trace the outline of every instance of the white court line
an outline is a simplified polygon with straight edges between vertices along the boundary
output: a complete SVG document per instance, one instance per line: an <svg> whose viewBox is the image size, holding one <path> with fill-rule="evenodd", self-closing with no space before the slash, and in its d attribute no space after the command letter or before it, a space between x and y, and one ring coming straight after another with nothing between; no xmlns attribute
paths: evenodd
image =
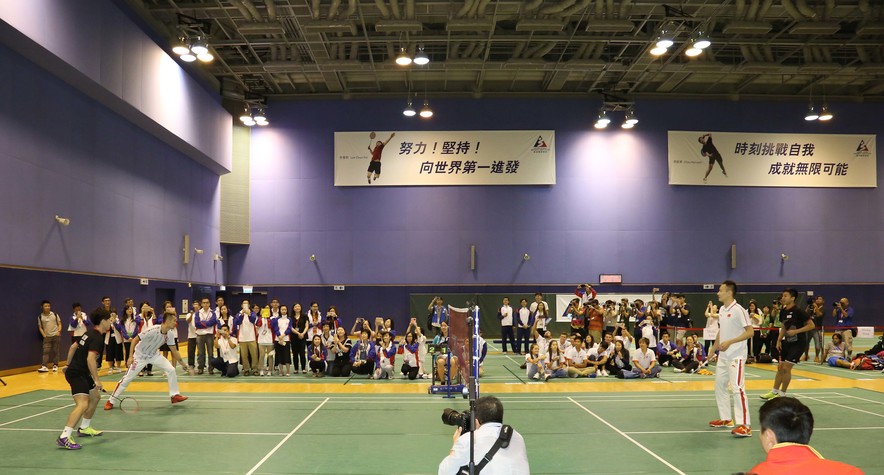
<svg viewBox="0 0 884 475"><path fill-rule="evenodd" d="M53 412L70 407L74 406L76 405L72 403L67 405L56 408L49 410L36 414L18 419L0 424L0 428L5 426L8 425L42 415Z"/></svg>
<svg viewBox="0 0 884 475"><path fill-rule="evenodd" d="M677 473L681 475L686 475L686 474L670 463L628 435L594 413L590 410L573 399L569 397L568 399L589 414L615 431L638 447L640 448Z"/></svg>
<svg viewBox="0 0 884 475"><path fill-rule="evenodd" d="M104 430L103 433L149 434L180 435L198 435L203 436L207 435L240 436L280 436L287 434L283 432L278 433L266 432L213 432L191 431L163 431L141 430ZM58 432L58 429L28 428L0 428L0 431L15 431L38 432Z"/></svg>
<svg viewBox="0 0 884 475"><path fill-rule="evenodd" d="M676 430L668 431L633 431L625 432L625 434L636 435L661 435L684 434L696 433L730 435L730 431L721 431L710 428L709 430L686 430L680 431ZM853 430L879 430L884 429L884 426L880 426L876 427L838 427L826 428L814 427L813 431L830 431Z"/></svg>
<svg viewBox="0 0 884 475"><path fill-rule="evenodd" d="M259 468L286 442L320 409L331 399L328 397L321 403L309 414L290 432L267 454L245 475L251 475Z"/></svg>
<svg viewBox="0 0 884 475"><path fill-rule="evenodd" d="M54 399L63 396L61 395L58 395L50 397L18 405L6 408L0 409L0 412L2 412L33 404L40 402Z"/></svg>
<svg viewBox="0 0 884 475"><path fill-rule="evenodd" d="M884 402L877 401L869 399L867 399L855 396L842 394L838 394L841 396L856 399L881 405L882 404L884 404Z"/></svg>
<svg viewBox="0 0 884 475"><path fill-rule="evenodd" d="M860 412L879 417L884 417L884 415L844 405L828 401L805 395L801 397L813 400L827 404L836 406L855 411Z"/></svg>

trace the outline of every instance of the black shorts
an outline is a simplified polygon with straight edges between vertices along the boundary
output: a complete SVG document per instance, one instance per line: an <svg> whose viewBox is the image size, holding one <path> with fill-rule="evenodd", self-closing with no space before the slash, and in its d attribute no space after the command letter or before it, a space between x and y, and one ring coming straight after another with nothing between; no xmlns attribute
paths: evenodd
<svg viewBox="0 0 884 475"><path fill-rule="evenodd" d="M65 377L70 385L72 395L76 395L81 394L88 395L91 390L95 388L95 383L90 375L81 373L76 371L65 371Z"/></svg>
<svg viewBox="0 0 884 475"><path fill-rule="evenodd" d="M713 154L708 157L709 161L708 163L710 166L717 162L722 165L722 156L719 154Z"/></svg>
<svg viewBox="0 0 884 475"><path fill-rule="evenodd" d="M166 352L170 351L170 348L168 344L164 344L160 346L160 351ZM179 339L175 338L175 342L174 344L176 349L178 349L178 340Z"/></svg>
<svg viewBox="0 0 884 475"><path fill-rule="evenodd" d="M375 173L379 175L381 174L381 162L379 161L371 161L368 167L367 172L370 173Z"/></svg>
<svg viewBox="0 0 884 475"><path fill-rule="evenodd" d="M805 350L805 346L803 342L786 343L782 342L781 361L787 361L796 364L798 363Z"/></svg>

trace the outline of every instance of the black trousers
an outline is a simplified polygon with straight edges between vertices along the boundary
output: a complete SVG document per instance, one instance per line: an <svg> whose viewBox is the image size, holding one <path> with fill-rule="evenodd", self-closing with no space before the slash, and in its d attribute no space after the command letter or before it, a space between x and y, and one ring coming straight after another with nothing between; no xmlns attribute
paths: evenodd
<svg viewBox="0 0 884 475"><path fill-rule="evenodd" d="M510 345L513 349L514 352L518 352L518 347L515 338L512 325L507 325L505 326L501 326L502 350L505 354L507 351L507 342L509 341Z"/></svg>

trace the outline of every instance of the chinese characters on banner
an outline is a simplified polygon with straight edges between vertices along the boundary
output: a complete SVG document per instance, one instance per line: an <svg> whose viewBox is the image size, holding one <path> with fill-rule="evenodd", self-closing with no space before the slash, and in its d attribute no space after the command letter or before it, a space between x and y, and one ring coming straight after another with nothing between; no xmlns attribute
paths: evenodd
<svg viewBox="0 0 884 475"><path fill-rule="evenodd" d="M695 131L668 131L669 185L682 185L793 187L876 187L876 135L796 134L771 134Z"/></svg>
<svg viewBox="0 0 884 475"><path fill-rule="evenodd" d="M371 132L335 132L335 186L492 185L555 185L555 163L554 130L521 130L517 131L447 131L375 132L375 137L371 139Z"/></svg>

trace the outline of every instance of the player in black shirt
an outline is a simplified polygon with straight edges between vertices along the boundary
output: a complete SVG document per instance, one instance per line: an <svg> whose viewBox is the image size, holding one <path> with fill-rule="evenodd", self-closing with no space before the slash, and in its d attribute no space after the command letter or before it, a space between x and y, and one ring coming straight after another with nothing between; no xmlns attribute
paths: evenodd
<svg viewBox="0 0 884 475"><path fill-rule="evenodd" d="M780 360L772 391L760 397L767 400L785 395L791 380L792 367L797 363L806 349L808 332L815 328L813 320L795 304L798 295L797 290L791 288L783 291L780 301L783 305L780 315L780 320L782 324L782 329L778 336L776 347L780 354Z"/></svg>
<svg viewBox="0 0 884 475"><path fill-rule="evenodd" d="M111 329L111 313L106 309L98 308L89 316L93 326L70 347L65 370L65 377L70 385L75 405L67 420L64 430L56 442L58 446L70 450L76 450L82 447L73 440L72 434L73 428L83 417L77 432L79 436L99 436L103 433L91 427L91 420L96 410L100 397L102 385L98 375L98 369L104 348L104 334Z"/></svg>
<svg viewBox="0 0 884 475"><path fill-rule="evenodd" d="M724 176L727 177L727 175L723 164L723 160L721 155L713 143L711 134L707 133L699 137L698 141L703 145L701 148L701 155L708 158L708 168L703 180L704 184L713 168L714 164L717 162L721 169Z"/></svg>

